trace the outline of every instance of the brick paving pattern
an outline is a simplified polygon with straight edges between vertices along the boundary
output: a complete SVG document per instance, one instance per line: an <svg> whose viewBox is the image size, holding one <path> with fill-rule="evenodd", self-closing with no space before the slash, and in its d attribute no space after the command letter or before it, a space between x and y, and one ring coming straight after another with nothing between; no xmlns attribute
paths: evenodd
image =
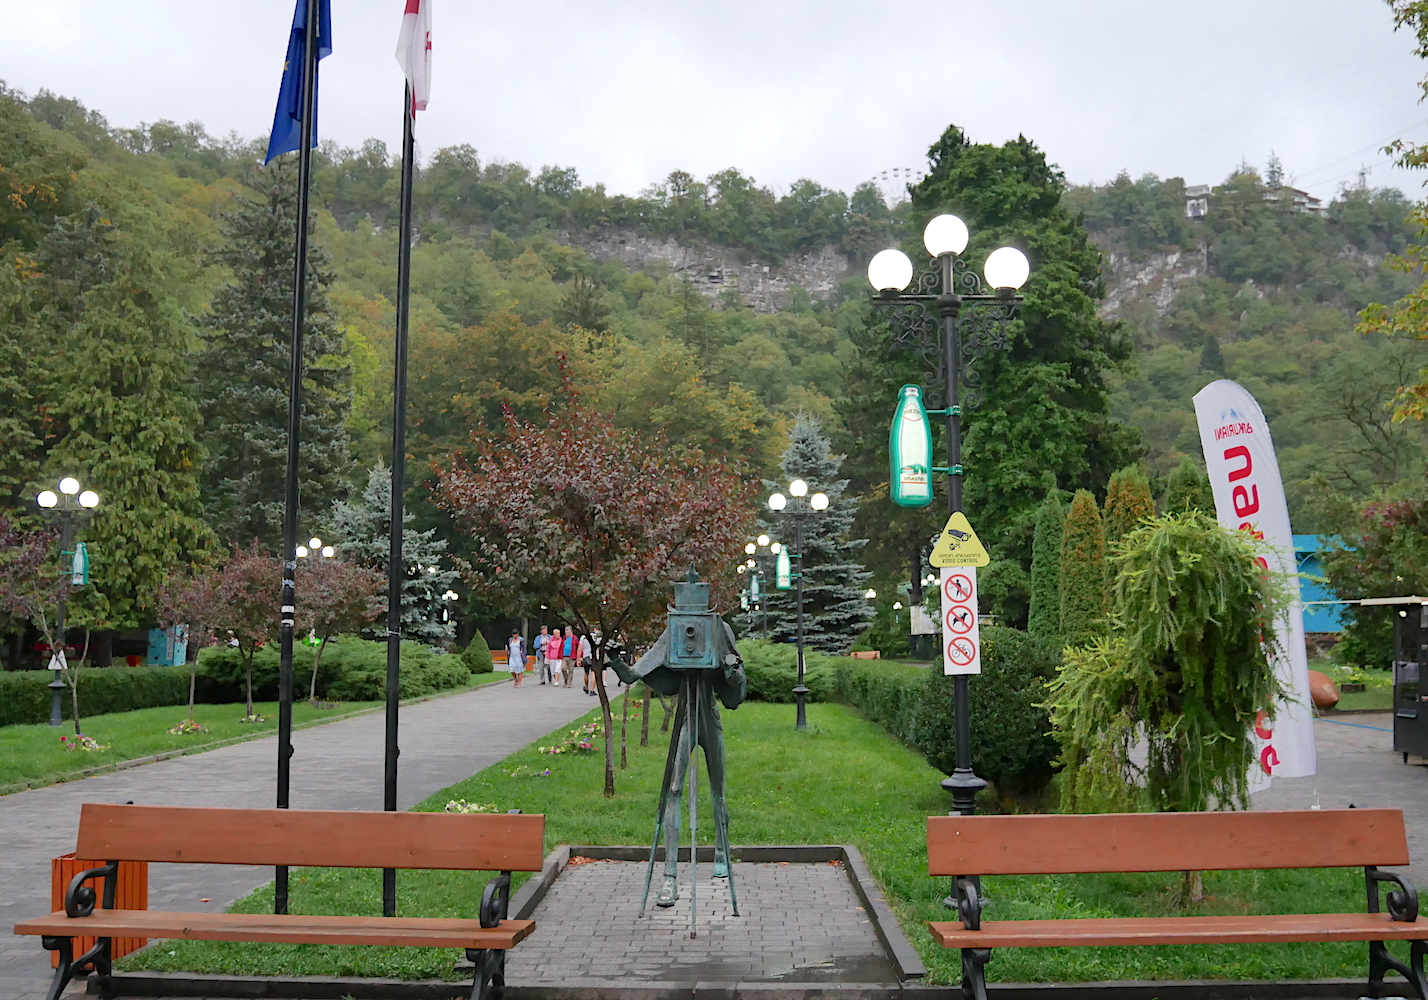
<svg viewBox="0 0 1428 1000"><path fill-rule="evenodd" d="M699 865L698 937L691 941L688 866L681 866L681 899L667 910L653 906L663 865L658 865L645 918L637 917L646 867L643 863L599 860L567 866L536 909L537 930L510 954L506 979L512 986L591 985L618 982L834 982L895 983L897 977L841 864L735 863L733 872L742 916L732 916L727 881L711 878L712 865Z"/></svg>
<svg viewBox="0 0 1428 1000"><path fill-rule="evenodd" d="M49 858L73 850L81 804L87 801L223 807L271 807L275 802L276 736L66 783L0 796L0 1000L35 1000L44 996L50 977L49 958L35 937L16 937L9 930L20 919L50 912ZM519 690L504 682L402 708L400 729L399 808L406 809L430 795L490 765L589 710L595 702L578 688L541 687L529 675ZM380 712L294 732L290 798L294 808L381 810L383 793L384 717ZM272 878L271 867L155 864L150 868L150 908L218 912Z"/></svg>

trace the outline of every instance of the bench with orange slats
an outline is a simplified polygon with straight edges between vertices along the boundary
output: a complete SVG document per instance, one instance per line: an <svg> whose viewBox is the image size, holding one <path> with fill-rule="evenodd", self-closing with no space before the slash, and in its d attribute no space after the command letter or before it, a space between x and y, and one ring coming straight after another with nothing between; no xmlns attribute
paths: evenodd
<svg viewBox="0 0 1428 1000"><path fill-rule="evenodd" d="M106 997L122 990L122 977L111 976L110 938L121 937L168 939L463 948L475 965L471 997L500 996L504 986L504 953L535 930L534 921L507 919L512 871L540 871L544 852L544 816L531 815L183 808L86 803L82 808L77 855L108 860L108 865L76 874L65 895L65 909L15 925L15 934L41 936L43 947L58 952L60 960L47 1000L57 1000L74 975L95 972ZM501 873L486 884L478 919L165 912L113 909L117 863L123 861L291 866L496 871ZM73 937L98 937L98 943L83 956L73 955ZM84 883L102 877L102 893Z"/></svg>
<svg viewBox="0 0 1428 1000"><path fill-rule="evenodd" d="M941 816L928 818L929 871L933 876L953 876L960 921L930 922L931 935L944 947L961 949L965 997L986 1000L984 969L993 948L1357 941L1368 942L1369 996L1384 996L1383 975L1392 968L1404 976L1423 1000L1428 1000L1423 964L1428 920L1419 920L1417 890L1406 877L1376 867L1410 863L1402 812L1395 809L1352 809L1346 810L1079 815ZM1096 919L983 920L979 876L1348 867L1364 866L1368 912ZM1409 965L1390 957L1384 941L1411 941ZM1387 912L1380 912L1379 882L1394 884L1384 900Z"/></svg>

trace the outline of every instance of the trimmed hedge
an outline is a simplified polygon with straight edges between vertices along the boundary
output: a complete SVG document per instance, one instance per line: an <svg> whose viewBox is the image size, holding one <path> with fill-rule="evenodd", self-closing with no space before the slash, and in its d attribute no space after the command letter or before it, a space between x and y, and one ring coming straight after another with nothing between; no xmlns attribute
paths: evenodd
<svg viewBox="0 0 1428 1000"><path fill-rule="evenodd" d="M190 671L188 666L83 668L79 677L80 712L85 717L146 708L188 704ZM329 641L320 663L318 696L336 701L371 701L385 698L386 644L344 635ZM411 698L469 684L470 672L461 657L439 653L426 645L402 643L401 697ZM0 671L0 725L45 723L49 720L51 670L33 671ZM214 647L201 652L195 699L201 703L229 703L243 701L243 667L236 648ZM254 664L254 695L257 700L276 700L278 684L278 652L275 645L258 651ZM303 644L294 649L294 698L306 697L315 648ZM61 699L65 718L72 717L70 695L67 688Z"/></svg>
<svg viewBox="0 0 1428 1000"><path fill-rule="evenodd" d="M795 644L756 639L740 641L737 646L744 662L749 700L776 703L791 703L796 700L791 690L797 685L797 657ZM840 659L805 646L805 684L809 691L806 701L829 701L834 693L834 665Z"/></svg>
<svg viewBox="0 0 1428 1000"><path fill-rule="evenodd" d="M1059 748L1052 735L1048 713L1038 705L1047 698L1046 685L1059 663L1059 650L1043 640L1007 626L982 628L982 675L971 679L972 760L977 773L993 782L1003 794L1036 793L1050 782ZM949 775L955 766L954 679L937 670L903 664L846 659L837 663L834 679L837 695L925 756L932 765Z"/></svg>
<svg viewBox="0 0 1428 1000"><path fill-rule="evenodd" d="M112 667L104 669L81 669L79 681L80 706L82 717L156 707L187 704L190 674L187 666L171 667ZM48 723L50 715L51 694L47 687L55 675L49 670L31 671L0 671L0 725ZM64 718L72 718L70 691L66 687L61 699Z"/></svg>
<svg viewBox="0 0 1428 1000"><path fill-rule="evenodd" d="M462 660L471 674L493 673L494 669L494 662L487 642L483 634L477 629L471 641L460 654Z"/></svg>

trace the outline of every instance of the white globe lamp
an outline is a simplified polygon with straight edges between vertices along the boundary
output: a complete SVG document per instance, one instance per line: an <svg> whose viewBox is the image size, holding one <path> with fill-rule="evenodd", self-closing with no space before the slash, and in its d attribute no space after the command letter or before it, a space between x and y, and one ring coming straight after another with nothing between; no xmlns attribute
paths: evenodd
<svg viewBox="0 0 1428 1000"><path fill-rule="evenodd" d="M949 214L943 214L932 219L924 229L924 244L929 254L935 258L949 253L960 254L966 248L969 238L969 233L966 225L960 218Z"/></svg>
<svg viewBox="0 0 1428 1000"><path fill-rule="evenodd" d="M868 278L873 287L881 292L890 291L896 292L904 290L911 282L915 271L912 262L901 250L890 248L881 251L874 256L868 265Z"/></svg>
<svg viewBox="0 0 1428 1000"><path fill-rule="evenodd" d="M1020 250L1013 247L1003 247L991 252L984 265L984 274L987 281L993 288L1015 290L1020 288L1029 276L1029 263L1026 257Z"/></svg>

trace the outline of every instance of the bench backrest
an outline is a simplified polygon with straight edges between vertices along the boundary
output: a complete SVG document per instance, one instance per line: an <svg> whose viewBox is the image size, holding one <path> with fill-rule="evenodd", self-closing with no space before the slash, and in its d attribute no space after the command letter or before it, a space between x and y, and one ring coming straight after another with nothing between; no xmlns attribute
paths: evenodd
<svg viewBox="0 0 1428 1000"><path fill-rule="evenodd" d="M1236 870L1409 864L1409 857L1402 812L1396 809L1350 809L1342 810L1071 815L941 816L928 818L928 854L930 875L1054 874L1198 870Z"/></svg>
<svg viewBox="0 0 1428 1000"><path fill-rule="evenodd" d="M371 868L540 871L544 852L544 815L534 815L160 807L85 803L82 808L77 848L78 857L104 860Z"/></svg>

